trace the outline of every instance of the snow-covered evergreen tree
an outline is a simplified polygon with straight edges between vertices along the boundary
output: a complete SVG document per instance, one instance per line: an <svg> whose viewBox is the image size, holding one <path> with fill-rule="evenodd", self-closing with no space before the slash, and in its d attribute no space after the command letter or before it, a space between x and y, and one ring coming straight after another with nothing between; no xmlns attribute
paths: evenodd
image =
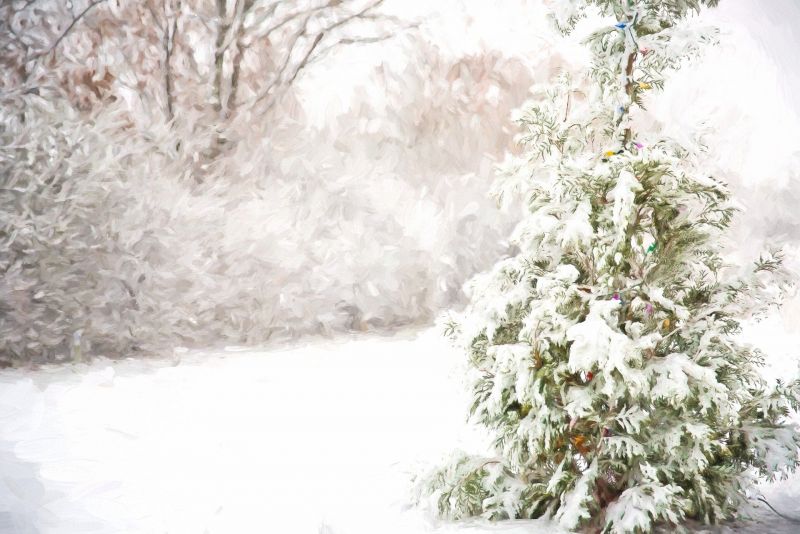
<svg viewBox="0 0 800 534"><path fill-rule="evenodd" d="M701 29L691 15L716 0L559 0L552 2L554 21L567 34L588 8L611 21L585 38L593 59L581 78L564 75L544 89L520 119L528 152L498 180L497 197L522 194L528 211L512 237L520 252L470 282L471 305L448 321L449 332L467 353L474 400L470 415L495 435L496 457L476 458L462 454L420 484L421 494L436 501L445 517L529 518L550 515L568 529L591 525L607 532L646 532L659 523L679 524L685 517L713 523L733 516L757 476L773 477L797 468L800 438L784 417L800 403L800 381L769 387L760 376L761 353L736 341L741 321L756 317L778 302L785 277L778 254L764 255L752 269L735 269L722 261L722 239L735 211L724 184L702 173L702 144L663 138L656 132L635 132L631 114L642 105L644 93L662 87L665 72L715 39L715 29Z"/></svg>

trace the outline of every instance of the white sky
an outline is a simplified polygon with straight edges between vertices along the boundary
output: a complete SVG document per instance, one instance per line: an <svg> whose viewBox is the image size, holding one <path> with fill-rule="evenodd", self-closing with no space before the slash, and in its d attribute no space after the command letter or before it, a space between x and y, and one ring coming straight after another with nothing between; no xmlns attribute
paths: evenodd
<svg viewBox="0 0 800 534"><path fill-rule="evenodd" d="M720 26L728 35L722 42L727 53L715 58L716 65L703 64L703 70L713 71L714 79L703 87L704 94L723 103L738 102L763 107L762 115L767 123L771 114L784 117L786 110L800 116L800 65L796 55L800 47L800 0L723 0L718 8L706 11L703 17ZM500 50L512 56L527 57L554 39L550 31L541 24L542 3L538 0L505 0L499 1L471 0L389 0L387 10L421 21L434 43L446 54L471 54L485 48ZM399 43L389 41L369 47L351 48L329 63L330 69L324 73L317 71L306 78L310 87L318 88L307 103L313 115L346 106L353 87L364 84L373 67L383 62L389 68L404 65L406 60ZM325 91L319 92L318 87L326 87ZM762 95L765 101L757 102Z"/></svg>

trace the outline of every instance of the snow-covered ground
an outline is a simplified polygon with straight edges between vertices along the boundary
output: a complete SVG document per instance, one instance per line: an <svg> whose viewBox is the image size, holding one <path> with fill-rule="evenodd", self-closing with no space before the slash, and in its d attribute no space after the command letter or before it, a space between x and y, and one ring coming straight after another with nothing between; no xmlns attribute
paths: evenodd
<svg viewBox="0 0 800 534"><path fill-rule="evenodd" d="M549 522L438 523L418 509L407 506L410 476L457 446L468 449L481 448L481 435L464 423L465 397L457 376L461 358L433 329L382 336L343 338L267 350L190 353L163 360L97 361L91 364L0 372L0 532L87 533L121 532L326 534L513 533L561 532ZM768 376L785 376L796 369L799 334L788 333L778 316L750 330L746 337L761 341L772 353ZM763 489L775 508L793 514L800 512L800 476ZM800 527L764 510L756 510L757 521L713 531L797 533Z"/></svg>

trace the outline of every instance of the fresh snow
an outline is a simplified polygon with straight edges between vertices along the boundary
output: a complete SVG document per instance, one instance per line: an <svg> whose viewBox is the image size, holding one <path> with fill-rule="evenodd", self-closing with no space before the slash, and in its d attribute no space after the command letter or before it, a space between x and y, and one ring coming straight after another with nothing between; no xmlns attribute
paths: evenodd
<svg viewBox="0 0 800 534"><path fill-rule="evenodd" d="M433 520L429 512L408 505L411 475L433 465L455 447L478 453L485 446L481 434L464 423L467 397L460 384L462 357L433 329L386 336L345 337L265 350L176 353L174 357L157 360L98 361L36 370L7 370L0 373L0 533L75 533L142 532L195 533L266 532L280 534L563 533L552 521L446 523ZM800 333L787 332L778 316L747 330L744 337L771 351L767 377L788 376L796 370ZM753 512L757 520L710 530L714 532L797 533L800 527L758 506ZM764 493L775 507L786 513L800 514L800 476L762 487Z"/></svg>

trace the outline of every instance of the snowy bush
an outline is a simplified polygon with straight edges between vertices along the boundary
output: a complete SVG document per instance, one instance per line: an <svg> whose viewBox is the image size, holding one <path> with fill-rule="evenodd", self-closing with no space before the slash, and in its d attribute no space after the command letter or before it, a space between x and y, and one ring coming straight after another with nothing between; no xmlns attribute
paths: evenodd
<svg viewBox="0 0 800 534"><path fill-rule="evenodd" d="M531 64L492 51L456 56L441 54L421 29L408 32L393 17L373 28L361 26L334 37L388 41L408 59L399 72L377 65L368 87L357 87L350 103L318 125L309 120L290 70L280 71L281 44L300 28L289 11L285 34L272 34L276 48L265 55L250 53L254 37L268 30L246 18L269 15L258 2L232 2L223 17L215 14L212 2L167 2L79 4L71 11L58 3L6 3L2 38L7 66L2 77L0 189L2 249L0 291L0 359L41 361L98 354L116 356L155 351L175 345L259 344L269 339L332 330L361 330L421 321L460 298L463 280L502 253L511 217L497 214L485 193L496 158L511 147L505 124L511 110L523 100L533 79ZM217 73L215 36L225 29L231 38ZM325 54L306 66L293 54L290 64L300 78L324 62ZM281 94L265 92L260 71L282 73L273 79Z"/></svg>

